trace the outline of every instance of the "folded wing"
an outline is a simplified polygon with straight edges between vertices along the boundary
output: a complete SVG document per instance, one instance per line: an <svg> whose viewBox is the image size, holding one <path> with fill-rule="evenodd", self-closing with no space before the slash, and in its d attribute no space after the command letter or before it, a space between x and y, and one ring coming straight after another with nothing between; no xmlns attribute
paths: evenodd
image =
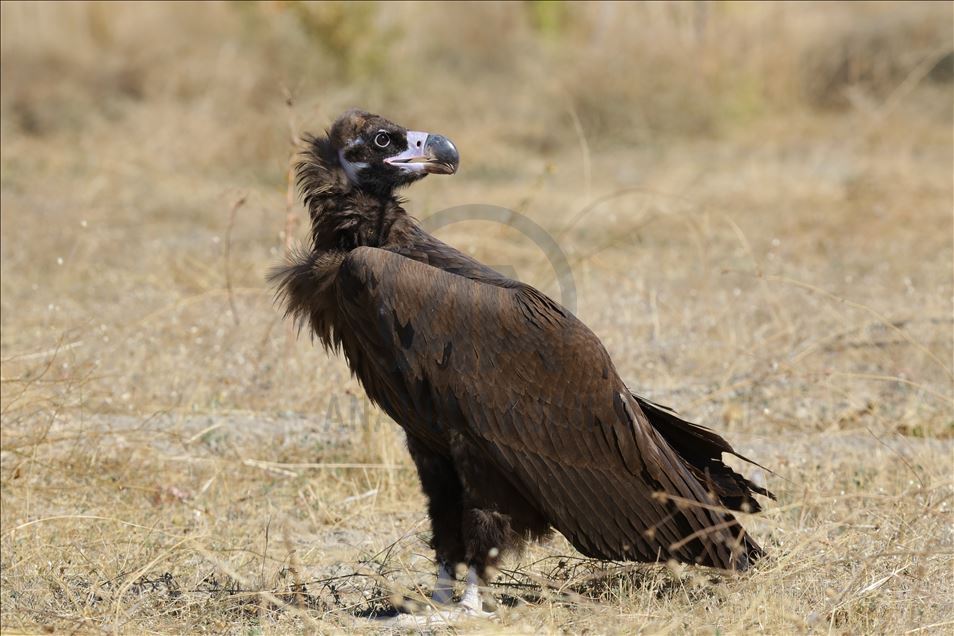
<svg viewBox="0 0 954 636"><path fill-rule="evenodd" d="M761 551L721 503L716 489L651 425L639 401L625 387L598 338L575 317L534 288L512 281L490 284L450 273L386 250L364 247L348 252L335 281L340 314L363 354L357 364L369 367L361 376L376 378L367 392L413 436L439 449L461 435L478 455L471 460L490 462L583 553L598 558L649 561L672 559L729 569L743 569ZM691 452L693 435L704 435L706 429L686 430L683 446Z"/></svg>

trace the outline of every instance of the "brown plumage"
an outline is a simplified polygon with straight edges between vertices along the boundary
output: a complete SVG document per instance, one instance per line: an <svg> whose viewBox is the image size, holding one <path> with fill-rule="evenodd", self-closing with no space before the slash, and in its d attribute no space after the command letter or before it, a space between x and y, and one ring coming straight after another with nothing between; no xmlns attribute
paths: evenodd
<svg viewBox="0 0 954 636"><path fill-rule="evenodd" d="M727 467L720 458L734 449L718 435L630 392L598 338L571 313L531 286L507 278L424 232L406 213L393 191L431 172L451 173L457 169L457 150L443 137L409 132L381 117L353 110L339 118L325 137L311 138L298 170L300 187L312 219L312 247L273 275L288 313L308 325L326 347L341 351L370 398L403 427L429 503L434 545L439 563L468 563L480 573L527 538L543 536L554 527L585 555L602 559L648 561L671 559L726 569L743 569L763 552L726 509L759 511L753 494L772 495Z"/></svg>

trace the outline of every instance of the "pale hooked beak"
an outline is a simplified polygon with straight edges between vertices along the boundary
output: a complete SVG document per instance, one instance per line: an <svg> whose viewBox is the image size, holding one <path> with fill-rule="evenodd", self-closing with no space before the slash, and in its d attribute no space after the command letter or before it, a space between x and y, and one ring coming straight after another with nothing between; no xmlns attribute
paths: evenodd
<svg viewBox="0 0 954 636"><path fill-rule="evenodd" d="M415 131L408 131L407 136L408 148L399 154L385 159L385 162L408 171L438 174L454 174L457 170L459 163L459 154L453 143L444 136Z"/></svg>

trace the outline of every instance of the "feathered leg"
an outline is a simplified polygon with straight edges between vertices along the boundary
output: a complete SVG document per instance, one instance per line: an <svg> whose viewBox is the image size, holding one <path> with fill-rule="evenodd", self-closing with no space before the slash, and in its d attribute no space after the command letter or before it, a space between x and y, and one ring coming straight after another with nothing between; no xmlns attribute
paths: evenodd
<svg viewBox="0 0 954 636"><path fill-rule="evenodd" d="M495 544L497 535L490 530L500 524L486 522L497 517L484 517L481 511L464 509L465 496L462 485L451 459L432 453L412 438L408 438L408 446L417 467L423 490L428 500L428 510L432 527L432 546L435 550L438 564L436 581L431 598L436 610L424 615L403 614L390 620L396 624L419 627L453 623L468 618L493 616L482 610L482 600L480 592L481 578L478 573L484 573L488 559L495 560L499 550L482 547ZM465 589L461 602L452 605L457 566L465 563L471 563L465 578ZM471 528L465 539L465 527ZM476 554L483 555L477 564ZM475 544L475 538L481 539Z"/></svg>
<svg viewBox="0 0 954 636"><path fill-rule="evenodd" d="M432 453L413 438L408 437L408 447L417 468L423 491L428 500L428 509L432 530L431 544L435 551L438 563L446 565L452 578L455 565L465 560L465 551L462 534L463 496L462 486L450 458Z"/></svg>

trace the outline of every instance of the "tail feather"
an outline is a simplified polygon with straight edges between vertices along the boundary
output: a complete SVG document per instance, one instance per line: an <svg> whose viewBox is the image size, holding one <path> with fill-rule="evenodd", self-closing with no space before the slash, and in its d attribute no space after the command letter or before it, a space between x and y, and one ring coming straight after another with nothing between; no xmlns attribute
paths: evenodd
<svg viewBox="0 0 954 636"><path fill-rule="evenodd" d="M733 470L722 461L722 453L730 453L763 469L765 468L736 452L726 440L709 429L682 419L673 410L632 394L650 424L676 453L688 469L704 487L718 499L719 504L729 510L754 513L762 510L754 495L761 495L775 500L775 495L765 488L757 485ZM728 529L736 543L737 551L730 569L745 570L765 554L762 549L737 520L729 518L731 524ZM720 564L711 563L709 564L720 568Z"/></svg>
<svg viewBox="0 0 954 636"><path fill-rule="evenodd" d="M747 512L758 512L762 509L754 494L762 495L774 500L776 496L765 488L760 487L733 470L721 460L722 453L730 453L765 470L762 466L736 452L728 442L716 433L702 426L683 420L671 410L633 394L650 423L686 463L692 473L718 497L722 505L731 510Z"/></svg>

